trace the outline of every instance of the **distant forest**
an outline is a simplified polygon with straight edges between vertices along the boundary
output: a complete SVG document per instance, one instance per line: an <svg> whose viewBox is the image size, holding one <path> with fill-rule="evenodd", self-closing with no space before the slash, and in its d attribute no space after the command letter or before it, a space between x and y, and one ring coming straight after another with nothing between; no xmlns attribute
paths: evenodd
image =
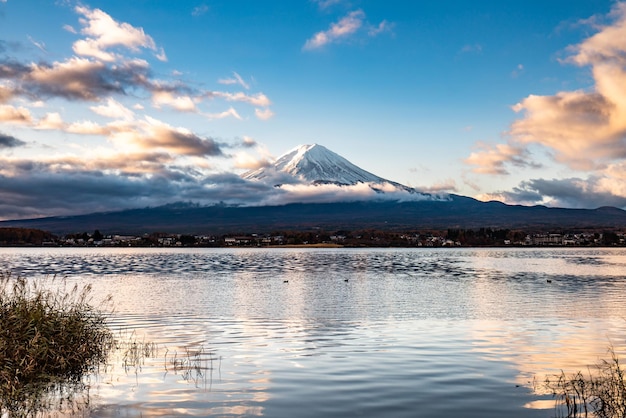
<svg viewBox="0 0 626 418"><path fill-rule="evenodd" d="M41 246L48 242L52 242L56 241L57 237L49 232L36 229L22 228L0 228L0 246Z"/></svg>

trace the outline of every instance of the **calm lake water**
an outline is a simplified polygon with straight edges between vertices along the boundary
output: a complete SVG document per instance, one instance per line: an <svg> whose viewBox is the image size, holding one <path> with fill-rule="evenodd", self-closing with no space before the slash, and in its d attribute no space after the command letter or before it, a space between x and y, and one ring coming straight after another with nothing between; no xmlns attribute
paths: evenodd
<svg viewBox="0 0 626 418"><path fill-rule="evenodd" d="M111 293L116 308L111 320L112 328L141 342L155 343L158 348L138 367L124 367L120 352L106 372L92 378L90 396L93 417L195 416L340 417L550 417L555 415L553 398L540 388L545 376L563 371L575 372L608 357L607 349L611 343L620 355L626 355L626 249L132 249L27 249L1 248L0 265L48 284L52 275L67 277L67 283L93 284L94 302Z"/></svg>

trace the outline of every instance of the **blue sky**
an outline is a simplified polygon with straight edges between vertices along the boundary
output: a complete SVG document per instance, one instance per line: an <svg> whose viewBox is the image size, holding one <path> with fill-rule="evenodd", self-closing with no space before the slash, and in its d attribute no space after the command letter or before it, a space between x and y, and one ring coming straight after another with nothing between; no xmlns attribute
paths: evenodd
<svg viewBox="0 0 626 418"><path fill-rule="evenodd" d="M299 144L319 143L381 177L431 192L447 192L514 203L593 208L605 205L626 207L626 3L599 0L501 1L411 1L306 0L298 1L146 1L0 0L0 215L2 219L68 214L187 201L259 204L271 189L239 180L239 174L267 163Z"/></svg>

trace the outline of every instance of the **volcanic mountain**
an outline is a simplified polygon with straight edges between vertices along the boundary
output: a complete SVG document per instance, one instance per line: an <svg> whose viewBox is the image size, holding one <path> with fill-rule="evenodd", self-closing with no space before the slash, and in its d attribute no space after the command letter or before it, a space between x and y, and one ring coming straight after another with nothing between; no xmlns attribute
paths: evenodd
<svg viewBox="0 0 626 418"><path fill-rule="evenodd" d="M245 203L231 202L226 199L218 204L176 203L161 206L81 215L7 221L0 222L0 227L21 227L41 229L58 234L98 230L106 233L139 234L150 232L166 232L192 234L224 234L238 232L267 232L281 230L335 230L378 229L403 231L421 229L470 228L529 228L544 231L554 228L610 228L626 226L626 211L615 208L599 208L594 210L553 208L542 206L514 206L495 201L482 202L472 198L452 194L442 195L425 194L406 186L384 179L358 167L342 157L319 144L300 146L279 157L274 164L243 174L236 187L241 188L243 182L259 182L258 187L242 188L253 196ZM258 194L257 204L253 203L254 193ZM269 198L265 204L259 203L265 198Z"/></svg>
<svg viewBox="0 0 626 418"><path fill-rule="evenodd" d="M340 186L350 186L362 183L368 184L373 190L379 193L384 193L385 186L390 186L394 189L416 194L420 193L414 189L392 181L387 180L371 173L355 165L343 157L319 144L310 144L299 146L282 155L271 165L255 170L244 173L241 177L247 180L254 180L273 183L279 187L285 183L299 183L319 185L324 184L332 184Z"/></svg>
<svg viewBox="0 0 626 418"><path fill-rule="evenodd" d="M314 144L310 145L301 145L280 156L272 165L244 173L242 177L249 180L263 180L274 178L278 175L286 173L299 180L309 183L332 183L346 185L351 185L361 182L367 183L369 182L380 183L386 180L358 167L339 155L321 145Z"/></svg>

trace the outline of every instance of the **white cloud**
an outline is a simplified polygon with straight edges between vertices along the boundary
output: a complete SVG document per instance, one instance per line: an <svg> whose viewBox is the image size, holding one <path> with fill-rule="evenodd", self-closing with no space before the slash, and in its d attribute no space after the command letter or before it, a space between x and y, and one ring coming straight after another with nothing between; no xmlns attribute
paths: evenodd
<svg viewBox="0 0 626 418"><path fill-rule="evenodd" d="M238 169L252 170L256 170L270 165L271 161L268 159L263 157L259 158L252 155L246 152L240 152L235 154L234 161L234 167Z"/></svg>
<svg viewBox="0 0 626 418"><path fill-rule="evenodd" d="M75 122L64 128L67 132L75 134L86 135L95 135L106 136L111 132L108 128L91 121L82 121L80 122Z"/></svg>
<svg viewBox="0 0 626 418"><path fill-rule="evenodd" d="M0 105L0 122L4 123L17 124L29 124L33 122L33 118L29 110L24 107L16 107L9 105Z"/></svg>
<svg viewBox="0 0 626 418"><path fill-rule="evenodd" d="M197 17L206 14L209 10L209 6L205 4L201 4L201 5L194 7L194 9L192 11L192 16Z"/></svg>
<svg viewBox="0 0 626 418"><path fill-rule="evenodd" d="M223 112L217 113L211 113L205 114L206 117L211 120L216 119L222 119L230 117L232 117L236 119L241 120L243 119L233 107L230 107L229 109Z"/></svg>
<svg viewBox="0 0 626 418"><path fill-rule="evenodd" d="M246 82L243 79L238 73L234 72L233 73L233 77L231 78L226 78L218 80L219 84L230 85L234 85L236 84L241 86L247 90L251 89L250 88L250 85Z"/></svg>
<svg viewBox="0 0 626 418"><path fill-rule="evenodd" d="M370 37L375 37L382 33L391 32L394 25L386 20L381 21L378 25L371 25L365 19L365 13L361 10L357 10L349 13L338 21L330 25L329 29L315 33L312 37L305 42L302 50L312 50L319 49L329 44L340 42L351 38L360 32L364 33Z"/></svg>
<svg viewBox="0 0 626 418"><path fill-rule="evenodd" d="M117 55L106 50L117 47L123 47L136 52L141 48L146 48L154 51L162 58L166 57L163 50L158 50L153 38L146 34L142 28L137 28L127 23L121 23L114 20L111 16L99 9L93 9L83 6L76 6L75 11L84 17L79 20L83 27L80 32L89 37L76 41L73 46L74 52L79 55L93 57L105 61L111 62L117 60Z"/></svg>
<svg viewBox="0 0 626 418"><path fill-rule="evenodd" d="M93 106L89 108L96 114L110 118L117 119L129 120L134 117L134 113L123 105L112 98L108 98L106 105Z"/></svg>
<svg viewBox="0 0 626 418"><path fill-rule="evenodd" d="M333 43L346 38L353 34L362 27L365 17L365 13L361 10L357 10L351 12L336 23L331 24L330 28L325 31L321 31L317 33L306 42L303 49L308 50L318 49L330 43Z"/></svg>
<svg viewBox="0 0 626 418"><path fill-rule="evenodd" d="M166 91L157 91L153 93L153 106L158 107L165 105L171 107L179 111L188 112L196 112L197 110L196 103L200 100L189 96L182 96L184 95L175 96L172 92Z"/></svg>
<svg viewBox="0 0 626 418"><path fill-rule="evenodd" d="M222 98L226 99L227 101L231 101L244 102L253 105L253 106L266 107L271 105L271 101L269 99L266 95L262 93L258 93L253 95L248 95L242 92L235 93L221 92L212 92L211 95Z"/></svg>
<svg viewBox="0 0 626 418"><path fill-rule="evenodd" d="M52 113L47 113L44 117L37 122L35 129L44 130L60 130L65 129L65 124L60 114L56 112L50 112Z"/></svg>
<svg viewBox="0 0 626 418"><path fill-rule="evenodd" d="M255 114L258 119L263 120L267 120L271 119L274 115L274 112L272 111L268 108L262 109L256 108L255 110Z"/></svg>

